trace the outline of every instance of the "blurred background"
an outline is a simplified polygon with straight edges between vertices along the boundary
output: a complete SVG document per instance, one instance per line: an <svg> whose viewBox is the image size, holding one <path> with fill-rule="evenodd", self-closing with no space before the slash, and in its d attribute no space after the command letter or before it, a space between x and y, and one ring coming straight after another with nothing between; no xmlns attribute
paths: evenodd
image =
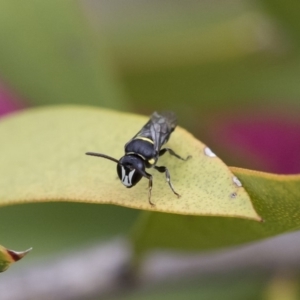
<svg viewBox="0 0 300 300"><path fill-rule="evenodd" d="M35 106L71 104L96 106L149 115L156 110L174 110L177 114L179 123L212 149L228 165L282 174L293 174L300 173L300 4L298 0L233 0L167 1L121 0L47 1L30 0L25 2L7 0L0 2L0 118L13 112ZM126 233L137 218L138 212L118 207L62 203L58 204L34 204L5 207L0 209L1 245L21 250L33 245L34 251L25 259L0 277L13 276L20 268L25 270L33 264L72 250L84 248ZM193 277L193 281L181 283L182 298L225 299L297 299L296 270L284 267L283 274L276 268L265 277L266 270L254 270L248 266L228 273L214 274L204 281ZM155 299L175 299L173 293L156 290ZM297 234L286 241L288 251L295 246L299 238ZM293 298L274 298L278 291L288 291ZM246 259L250 261L257 256L257 252L247 252ZM141 293L136 299L147 299L147 295Z"/></svg>

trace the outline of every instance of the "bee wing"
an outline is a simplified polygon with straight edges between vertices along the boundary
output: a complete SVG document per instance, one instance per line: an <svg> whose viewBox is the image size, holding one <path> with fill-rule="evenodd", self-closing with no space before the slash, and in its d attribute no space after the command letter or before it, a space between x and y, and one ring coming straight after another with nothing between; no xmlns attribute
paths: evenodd
<svg viewBox="0 0 300 300"><path fill-rule="evenodd" d="M175 114L172 112L169 111L165 112L160 112L162 113L155 112L152 114L149 120L143 127L125 146L129 143L134 139L138 137L142 137L147 138L153 141L155 151L158 153L162 145L167 142L171 134L174 130L177 124L177 120Z"/></svg>
<svg viewBox="0 0 300 300"><path fill-rule="evenodd" d="M174 113L169 111L165 112L161 112L161 113L154 112L151 117L149 122L151 122L150 130L151 132L151 136L153 140L155 149L158 152L163 144L165 144L168 140L172 132L173 132L177 125L177 119Z"/></svg>

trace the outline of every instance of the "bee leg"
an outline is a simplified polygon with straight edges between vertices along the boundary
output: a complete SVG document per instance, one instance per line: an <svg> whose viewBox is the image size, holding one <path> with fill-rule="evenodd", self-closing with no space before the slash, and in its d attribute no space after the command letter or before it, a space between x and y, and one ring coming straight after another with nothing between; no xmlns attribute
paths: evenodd
<svg viewBox="0 0 300 300"><path fill-rule="evenodd" d="M191 158L193 156L189 155L185 158L183 158L174 152L172 149L168 148L164 148L159 151L159 156L161 156L167 152L168 152L173 156L177 157L177 158L185 161Z"/></svg>
<svg viewBox="0 0 300 300"><path fill-rule="evenodd" d="M155 205L151 200L151 193L153 184L152 175L144 171L137 169L135 170L141 174L141 175L149 180L148 191L148 199L149 203L153 208Z"/></svg>
<svg viewBox="0 0 300 300"><path fill-rule="evenodd" d="M154 166L154 168L158 171L162 173L165 173L166 179L170 187L174 194L178 197L180 197L180 196L174 189L173 184L172 186L169 170L164 166ZM165 149L167 149L166 147Z"/></svg>
<svg viewBox="0 0 300 300"><path fill-rule="evenodd" d="M148 199L149 203L152 207L156 205L151 201L151 193L153 184L152 175L148 174L146 174L150 176L148 177L149 181L149 185L148 194Z"/></svg>

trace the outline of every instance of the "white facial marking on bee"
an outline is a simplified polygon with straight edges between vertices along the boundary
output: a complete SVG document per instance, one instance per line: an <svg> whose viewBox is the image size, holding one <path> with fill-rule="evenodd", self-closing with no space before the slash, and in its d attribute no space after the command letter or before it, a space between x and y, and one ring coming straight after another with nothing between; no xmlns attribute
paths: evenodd
<svg viewBox="0 0 300 300"><path fill-rule="evenodd" d="M122 165L122 183L126 186L132 186L132 178L135 171L135 169L131 170L127 176L126 173L126 172L124 167Z"/></svg>

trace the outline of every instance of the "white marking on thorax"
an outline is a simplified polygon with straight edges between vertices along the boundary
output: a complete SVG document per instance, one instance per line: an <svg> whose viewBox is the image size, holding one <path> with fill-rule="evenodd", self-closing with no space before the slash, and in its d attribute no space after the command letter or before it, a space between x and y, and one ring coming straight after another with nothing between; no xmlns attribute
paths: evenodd
<svg viewBox="0 0 300 300"><path fill-rule="evenodd" d="M146 141L152 144L154 144L153 140L152 140L149 138L144 137L140 136L138 136L134 139L138 139Z"/></svg>
<svg viewBox="0 0 300 300"><path fill-rule="evenodd" d="M140 157L144 160L146 160L146 158L142 155L138 153L132 152L126 152L126 155L136 155Z"/></svg>
<svg viewBox="0 0 300 300"><path fill-rule="evenodd" d="M126 173L126 172L123 166L122 167L122 183L126 186L132 186L132 178L135 171L135 169L131 170L127 176Z"/></svg>

